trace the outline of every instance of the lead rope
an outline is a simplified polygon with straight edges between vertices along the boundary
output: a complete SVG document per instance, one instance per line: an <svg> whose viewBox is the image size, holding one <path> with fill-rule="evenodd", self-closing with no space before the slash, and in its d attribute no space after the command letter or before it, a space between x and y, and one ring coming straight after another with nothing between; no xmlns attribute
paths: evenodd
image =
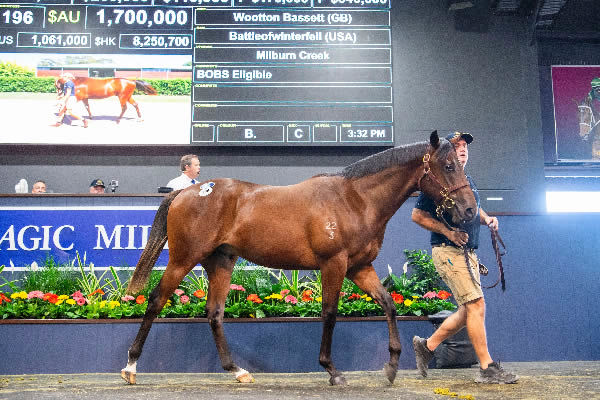
<svg viewBox="0 0 600 400"><path fill-rule="evenodd" d="M501 237L498 232L490 228L491 239L494 250L499 271L499 276L496 282L490 286L481 286L481 282L478 282L470 265L469 250L466 245L461 247L463 251L465 262L473 282L482 287L487 289L494 288L499 283L501 283L502 292L506 290L505 283L504 272L502 258L507 252L506 247ZM447 222L442 213L438 213L438 216L448 229L455 231L457 231L457 229L453 227ZM498 242L502 245L503 251L500 250Z"/></svg>
<svg viewBox="0 0 600 400"><path fill-rule="evenodd" d="M499 271L499 276L497 280L493 285L485 287L483 288L492 288L496 286L500 281L502 291L505 291L505 280L503 267L502 260L502 256L506 254L506 247L501 237L497 231L490 229L492 244L494 248L497 263ZM498 241L502 245L503 251L501 252L498 245Z"/></svg>

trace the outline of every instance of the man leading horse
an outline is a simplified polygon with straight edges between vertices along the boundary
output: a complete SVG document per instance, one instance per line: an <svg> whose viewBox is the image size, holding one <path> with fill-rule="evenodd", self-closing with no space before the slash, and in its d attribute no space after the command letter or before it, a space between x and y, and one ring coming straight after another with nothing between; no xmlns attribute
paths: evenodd
<svg viewBox="0 0 600 400"><path fill-rule="evenodd" d="M475 251L478 247L480 225L488 225L493 231L498 229L498 218L488 216L480 207L480 200L474 181L467 176L471 188L475 196L478 211L476 217L468 223L463 224L460 228L447 219L428 195L422 192L417 200L412 216L413 221L431 232L432 258L436 269L453 294L459 306L458 310L446 319L436 331L427 339L414 336L413 341L418 369L422 376L427 377L428 363L433 357L433 352L439 344L465 327L480 363L480 370L474 381L478 383L516 383L518 377L502 368L498 363L493 361L488 350L485 326L485 303L480 280L479 263ZM468 146L473 140L473 136L468 133L455 132L446 137L454 145L459 161L464 169L468 160Z"/></svg>
<svg viewBox="0 0 600 400"><path fill-rule="evenodd" d="M58 127L62 125L65 116L67 115L76 120L81 120L84 128L88 128L88 122L84 117L80 116L73 112L73 108L77 101L75 86L74 82L75 78L71 73L64 73L56 80L57 88L58 89L60 83L59 101L61 102L61 106L59 107L58 118L54 126Z"/></svg>

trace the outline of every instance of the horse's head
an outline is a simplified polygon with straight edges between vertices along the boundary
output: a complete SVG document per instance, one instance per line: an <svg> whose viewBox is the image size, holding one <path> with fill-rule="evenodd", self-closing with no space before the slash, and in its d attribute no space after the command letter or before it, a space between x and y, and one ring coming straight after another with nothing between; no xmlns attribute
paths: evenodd
<svg viewBox="0 0 600 400"><path fill-rule="evenodd" d="M427 153L423 156L424 174L419 181L419 189L425 194L434 200L437 206L437 212L440 217L445 211L450 214L455 225L459 225L472 220L477 214L477 204L463 168L458 159L457 154L452 143L446 140L440 141L436 130L431 135Z"/></svg>
<svg viewBox="0 0 600 400"><path fill-rule="evenodd" d="M585 102L585 100L578 105L579 127L579 135L584 139L582 140L587 140L589 135L593 129L598 123L595 119L592 107Z"/></svg>

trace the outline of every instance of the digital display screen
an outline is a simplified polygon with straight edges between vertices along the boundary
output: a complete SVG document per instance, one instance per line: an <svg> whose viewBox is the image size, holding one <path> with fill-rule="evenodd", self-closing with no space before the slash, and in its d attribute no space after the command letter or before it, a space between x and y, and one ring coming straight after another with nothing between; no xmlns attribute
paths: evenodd
<svg viewBox="0 0 600 400"><path fill-rule="evenodd" d="M86 0L0 1L0 106L8 124L0 135L0 143L50 144L175 145L241 146L252 145L299 146L394 145L392 98L391 0ZM65 100L66 81L72 81L74 99Z"/></svg>

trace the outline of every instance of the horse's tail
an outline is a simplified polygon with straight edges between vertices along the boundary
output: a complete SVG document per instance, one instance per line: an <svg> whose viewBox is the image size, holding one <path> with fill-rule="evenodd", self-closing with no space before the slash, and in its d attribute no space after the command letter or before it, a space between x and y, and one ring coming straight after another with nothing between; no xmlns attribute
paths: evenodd
<svg viewBox="0 0 600 400"><path fill-rule="evenodd" d="M148 83L144 81L140 80L135 80L136 88L137 89L149 95L157 95L158 92Z"/></svg>
<svg viewBox="0 0 600 400"><path fill-rule="evenodd" d="M159 207L155 216L147 243L140 257L133 275L127 287L127 294L137 293L145 287L148 281L151 271L157 260L167 240L167 217L169 208L172 202L181 191L181 189L168 194Z"/></svg>

